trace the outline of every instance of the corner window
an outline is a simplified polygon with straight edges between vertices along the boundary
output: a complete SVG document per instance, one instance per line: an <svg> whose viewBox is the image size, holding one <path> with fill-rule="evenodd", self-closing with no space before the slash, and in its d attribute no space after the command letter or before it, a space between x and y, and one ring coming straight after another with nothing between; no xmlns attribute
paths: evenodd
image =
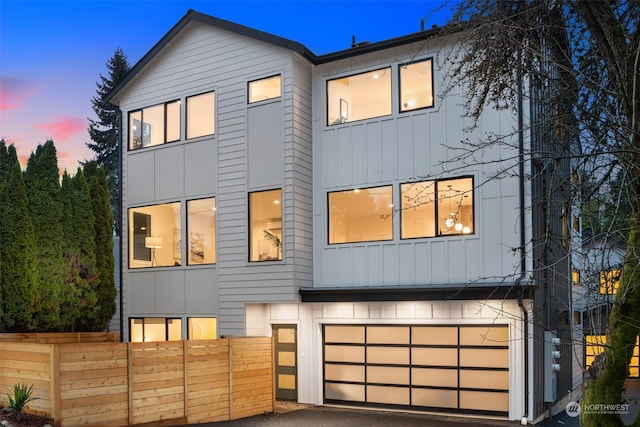
<svg viewBox="0 0 640 427"><path fill-rule="evenodd" d="M400 91L400 112L410 111L434 106L433 105L433 90L432 67L432 59L425 60L406 64L399 65Z"/></svg>
<svg viewBox="0 0 640 427"><path fill-rule="evenodd" d="M401 184L401 239L432 237L444 235L463 234L470 234L474 232L473 215L473 179L469 177L434 181L423 181Z"/></svg>
<svg viewBox="0 0 640 427"><path fill-rule="evenodd" d="M216 214L215 198L206 198L208 199L192 200L187 202L187 228L189 239L187 258L187 265L211 264L216 262L216 238L215 234Z"/></svg>
<svg viewBox="0 0 640 427"><path fill-rule="evenodd" d="M600 273L600 295L615 295L619 286L621 273L620 269L612 269L614 270L602 271Z"/></svg>
<svg viewBox="0 0 640 427"><path fill-rule="evenodd" d="M134 208L129 209L128 219L129 223L129 268L159 267L166 266L181 266L181 222L180 203L165 204Z"/></svg>
<svg viewBox="0 0 640 427"><path fill-rule="evenodd" d="M180 100L140 109L129 113L129 149L133 150L162 144L180 140Z"/></svg>
<svg viewBox="0 0 640 427"><path fill-rule="evenodd" d="M250 253L249 258L250 261L273 261L282 260L282 216L281 189L249 193L249 237L250 241L249 248Z"/></svg>
<svg viewBox="0 0 640 427"><path fill-rule="evenodd" d="M188 318L188 340L202 340L217 339L217 318Z"/></svg>
<svg viewBox="0 0 640 427"><path fill-rule="evenodd" d="M393 236L393 205L392 186L361 189L355 189L328 193L329 223L329 244L375 241L391 240Z"/></svg>
<svg viewBox="0 0 640 427"><path fill-rule="evenodd" d="M248 87L248 103L253 103L266 100L277 98L281 96L281 75L274 76L249 82Z"/></svg>
<svg viewBox="0 0 640 427"><path fill-rule="evenodd" d="M214 134L215 128L215 92L209 92L203 94L192 96L186 98L186 116L187 114L186 124L187 128L186 133L186 138L190 139Z"/></svg>
<svg viewBox="0 0 640 427"><path fill-rule="evenodd" d="M327 81L327 125L333 125L383 116L391 114L391 68L389 67L372 71L331 80Z"/></svg>
<svg viewBox="0 0 640 427"><path fill-rule="evenodd" d="M178 318L130 318L130 342L146 342L169 341L177 341L182 339L182 321Z"/></svg>

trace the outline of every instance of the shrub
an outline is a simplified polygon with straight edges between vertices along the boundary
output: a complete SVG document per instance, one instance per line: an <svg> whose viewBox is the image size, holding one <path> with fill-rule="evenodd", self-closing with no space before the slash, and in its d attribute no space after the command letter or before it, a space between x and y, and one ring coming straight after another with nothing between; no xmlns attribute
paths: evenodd
<svg viewBox="0 0 640 427"><path fill-rule="evenodd" d="M13 390L13 394L9 393L7 395L9 403L7 411L19 417L23 412L29 403L37 399L37 398L32 396L33 392L33 384L29 387L26 386L26 384L15 384Z"/></svg>

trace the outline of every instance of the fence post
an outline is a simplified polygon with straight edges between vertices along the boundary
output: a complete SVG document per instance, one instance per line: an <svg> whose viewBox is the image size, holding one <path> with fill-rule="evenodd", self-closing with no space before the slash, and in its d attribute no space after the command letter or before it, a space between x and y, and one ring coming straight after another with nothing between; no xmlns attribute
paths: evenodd
<svg viewBox="0 0 640 427"><path fill-rule="evenodd" d="M187 340L183 340L183 376L184 382L183 380L184 396L184 415L188 423L189 411L188 386L189 386L188 379L188 369L189 361L188 356L189 346Z"/></svg>
<svg viewBox="0 0 640 427"><path fill-rule="evenodd" d="M228 367L229 373L228 371L229 394L229 419L232 420L234 419L233 414L234 403L233 402L233 338L229 337L228 340L228 346L229 350L228 353L229 360Z"/></svg>
<svg viewBox="0 0 640 427"><path fill-rule="evenodd" d="M60 373L60 365L59 344L53 344L50 348L50 388L51 410L51 418L53 419L56 426L61 426L61 396Z"/></svg>

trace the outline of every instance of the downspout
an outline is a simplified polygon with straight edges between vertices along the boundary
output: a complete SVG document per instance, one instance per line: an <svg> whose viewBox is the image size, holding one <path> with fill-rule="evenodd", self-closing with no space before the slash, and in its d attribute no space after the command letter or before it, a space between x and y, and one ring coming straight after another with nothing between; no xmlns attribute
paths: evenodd
<svg viewBox="0 0 640 427"><path fill-rule="evenodd" d="M122 148L123 150L122 141L123 140L122 133L122 112L118 106L117 110L118 118L118 184L119 200L117 212L119 220L119 237L118 241L119 247L119 263L119 307L120 329L120 338L121 342L124 342L124 317L123 308L124 304L123 291L123 264L122 260L123 246L122 214Z"/></svg>
<svg viewBox="0 0 640 427"><path fill-rule="evenodd" d="M524 138L523 97L523 88L522 75L520 71L518 81L518 139L519 161L520 223L520 245L521 257L520 262L521 272L520 276L516 279L515 284L519 289L518 300L518 305L522 311L523 316L524 354L524 411L523 418L528 420L529 384L529 361L528 357L529 349L528 310L523 304L523 297L524 291L521 285L522 280L526 277L526 240L525 233L526 229L525 216L525 190L524 175L525 171L524 162L525 158L524 153Z"/></svg>

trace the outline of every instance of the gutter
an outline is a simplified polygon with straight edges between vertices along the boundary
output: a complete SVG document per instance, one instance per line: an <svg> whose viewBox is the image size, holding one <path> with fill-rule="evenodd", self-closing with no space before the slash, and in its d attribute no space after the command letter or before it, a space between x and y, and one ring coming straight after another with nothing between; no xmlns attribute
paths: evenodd
<svg viewBox="0 0 640 427"><path fill-rule="evenodd" d="M122 119L122 111L118 106L117 108L119 132L118 139L118 162L119 160L118 170L119 178L118 183L118 187L120 198L118 205L119 227L119 237L118 241L119 247L119 278L119 306L120 328L120 338L121 342L124 342L124 315L123 308L124 304L123 291L123 264L122 260L123 248L122 211L122 162L123 158L122 153L122 142L123 144L122 129L123 122Z"/></svg>

